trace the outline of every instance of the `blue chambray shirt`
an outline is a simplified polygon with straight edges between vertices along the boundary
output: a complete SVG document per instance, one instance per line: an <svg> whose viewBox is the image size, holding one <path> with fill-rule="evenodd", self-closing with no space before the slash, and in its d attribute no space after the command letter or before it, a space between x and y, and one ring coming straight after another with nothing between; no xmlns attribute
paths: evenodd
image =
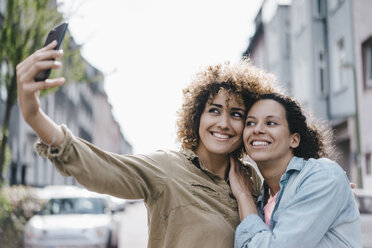
<svg viewBox="0 0 372 248"><path fill-rule="evenodd" d="M344 247L362 247L361 238L360 215L347 177L341 167L336 163L326 158L305 160L298 157L293 157L280 181L280 189L272 215L270 229L264 222L263 208L265 203L264 194L264 187L257 201L259 215L252 214L246 217L237 228L235 236L235 248L262 247L288 248L325 247L339 248Z"/></svg>

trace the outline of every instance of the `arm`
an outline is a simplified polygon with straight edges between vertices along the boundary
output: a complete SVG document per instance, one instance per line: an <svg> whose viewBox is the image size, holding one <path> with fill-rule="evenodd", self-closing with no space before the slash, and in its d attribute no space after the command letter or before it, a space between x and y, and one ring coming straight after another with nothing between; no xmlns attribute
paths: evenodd
<svg viewBox="0 0 372 248"><path fill-rule="evenodd" d="M64 78L47 79L47 80L40 82L35 82L34 79L35 75L41 70L52 68L53 69L61 68L61 64L57 61L49 59L55 58L54 59L64 56L62 50L57 51L53 49L58 44L54 40L51 44L35 52L18 65L16 69L17 75L18 99L20 110L25 120L37 134L41 140L43 140L46 144L55 145L62 143L64 136L61 128L46 115L40 108L39 95L39 91L45 89L56 87L64 84L65 80Z"/></svg>
<svg viewBox="0 0 372 248"><path fill-rule="evenodd" d="M17 66L17 75L18 99L21 112L25 120L37 134L42 142L37 143L37 151L43 156L48 158L64 176L72 176L83 186L93 191L110 194L123 198L151 200L157 197L165 185L164 180L166 173L159 167L168 161L166 154L157 153L152 156L122 156L106 152L81 139L74 137L66 127L59 126L44 113L40 107L39 98L39 90L60 86L65 82L65 78L48 79L42 82L35 82L34 78L38 71L50 68L56 69L61 67L61 64L49 59L54 58L59 58L63 56L63 52L53 50L57 43L53 41L51 44L37 51L28 57Z"/></svg>

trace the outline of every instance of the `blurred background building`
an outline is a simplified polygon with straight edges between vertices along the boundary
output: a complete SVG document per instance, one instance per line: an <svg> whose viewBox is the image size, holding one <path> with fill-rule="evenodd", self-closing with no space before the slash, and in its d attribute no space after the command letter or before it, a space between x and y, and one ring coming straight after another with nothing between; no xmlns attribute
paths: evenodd
<svg viewBox="0 0 372 248"><path fill-rule="evenodd" d="M86 65L86 74L89 81L81 83L71 82L67 85L63 86L54 94L47 94L41 98L41 105L44 112L59 124L64 123L75 135L84 139L105 150L120 154L132 154L132 148L123 135L120 127L112 113L112 107L106 94L104 88L104 79L102 73L85 61ZM78 184L73 177L64 177L59 174L49 160L41 157L37 154L34 148L34 144L38 139L33 130L25 123L17 105L13 108L13 112L11 122L9 144L12 155L12 162L6 174L10 184L20 184L36 186L41 186L57 184L76 185Z"/></svg>
<svg viewBox="0 0 372 248"><path fill-rule="evenodd" d="M314 112L316 116L329 122L335 133L335 144L339 155L338 162L346 172L352 182L356 182L360 188L372 189L372 130L369 126L372 118L368 109L372 104L372 31L369 27L372 17L369 12L372 8L372 0L264 0L255 18L255 32L250 39L248 46L242 56L249 56L254 64L276 75L283 88L290 94L294 96L307 108ZM66 123L73 133L108 151L119 153L132 153L132 147L123 136L118 123L113 116L110 104L104 89L104 75L82 58L85 68L85 82L72 82L62 87L54 94L46 94L42 99L42 108L58 123ZM31 129L24 123L17 106L12 109L12 116L9 134L9 144L12 155L12 161L5 174L10 184L25 184L39 186L50 184L77 184L72 178L61 177L49 163L35 153L33 146L37 138ZM0 121L3 117L6 94L4 85L0 83ZM6 5L6 1L0 0L0 25ZM77 46L71 37L68 46Z"/></svg>
<svg viewBox="0 0 372 248"><path fill-rule="evenodd" d="M372 30L368 25L372 20L370 12L372 8L372 1L368 0L264 0L262 5L255 19L255 32L250 39L248 47L243 56L249 56L254 64L267 70L277 75L278 81L289 94L295 96L303 105L314 113L317 117L329 122L334 131L336 149L339 155L338 162L346 172L351 181L357 183L360 188L372 189L372 132L370 125L372 118L369 108L372 104Z"/></svg>
<svg viewBox="0 0 372 248"><path fill-rule="evenodd" d="M59 124L66 124L71 131L77 136L82 138L107 151L122 154L132 154L132 147L125 138L118 123L115 119L112 112L112 107L104 88L104 75L81 56L79 52L78 63L83 65L84 73L78 80L69 81L54 93L50 94L46 94L41 97L41 106L45 113ZM34 145L38 138L31 128L25 123L19 110L18 103L12 107L9 129L9 134L8 143L11 153L11 162L6 168L4 173L5 179L10 185L19 184L29 185L38 187L56 184L77 185L78 183L72 177L62 177L51 164L48 160L39 156L34 149ZM1 124L4 117L7 94L7 90L3 82L0 82L0 118ZM70 35L66 35L64 43L67 43L68 50L73 50L79 47ZM0 0L0 27L1 27L6 9L6 1ZM75 77L69 77L70 71L66 70L62 74L70 79ZM62 68L68 68L70 61ZM55 7L56 1L50 1ZM0 70L7 70L2 65Z"/></svg>

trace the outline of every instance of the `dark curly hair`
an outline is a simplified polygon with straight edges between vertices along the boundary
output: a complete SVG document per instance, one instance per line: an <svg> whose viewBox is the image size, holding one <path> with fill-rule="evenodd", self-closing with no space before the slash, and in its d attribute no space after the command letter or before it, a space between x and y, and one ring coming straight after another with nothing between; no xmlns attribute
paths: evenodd
<svg viewBox="0 0 372 248"><path fill-rule="evenodd" d="M192 83L183 91L184 101L182 107L178 112L177 129L177 135L183 149L190 149L195 151L198 146L200 141L199 132L200 117L205 107L207 102L212 100L218 93L222 89L226 90L231 98L235 96L238 102L248 108L259 95L279 91L278 87L273 84L277 81L274 76L255 67L246 59L234 64L226 63L208 67L204 70L198 73ZM244 148L242 144L233 154L239 158L243 155Z"/></svg>
<svg viewBox="0 0 372 248"><path fill-rule="evenodd" d="M284 108L286 112L286 118L288 123L290 134L297 133L300 135L300 142L298 147L293 150L294 155L306 159L312 158L329 157L335 156L332 145L332 140L333 136L330 130L326 128L323 122L315 122L315 119L310 115L305 116L304 110L302 109L300 104L293 98L279 93L262 94L256 101L266 99L271 99L281 104Z"/></svg>

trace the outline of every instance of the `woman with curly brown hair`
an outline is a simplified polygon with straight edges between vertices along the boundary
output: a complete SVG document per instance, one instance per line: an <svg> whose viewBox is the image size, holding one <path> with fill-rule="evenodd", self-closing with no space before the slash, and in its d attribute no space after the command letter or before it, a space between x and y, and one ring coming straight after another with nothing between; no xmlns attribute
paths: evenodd
<svg viewBox="0 0 372 248"><path fill-rule="evenodd" d="M55 51L56 41L31 55L17 66L18 97L20 109L25 120L35 131L41 140L35 145L40 155L48 158L64 176L74 176L79 183L90 190L127 199L143 199L148 209L149 235L148 247L219 247L224 248L233 246L235 229L239 223L236 200L232 195L227 178L229 167L229 156L240 158L243 152L242 139L246 111L251 101L259 94L275 91L272 85L273 77L252 66L246 60L234 65L228 64L212 66L198 74L193 82L184 92L185 101L179 112L178 135L182 150L178 151L159 151L144 155L119 155L106 152L73 135L65 125L58 125L45 115L39 105L38 91L44 89L63 85L65 78L57 78L35 83L34 78L38 71L50 68L59 68L60 64L48 59L59 58L64 54L60 51ZM249 163L244 165L253 176L255 181L253 192L258 195L261 181Z"/></svg>
<svg viewBox="0 0 372 248"><path fill-rule="evenodd" d="M287 96L275 93L262 95L249 109L243 134L244 145L247 153L256 163L264 179L263 189L257 201L252 198L250 187L246 184L248 176L236 172L235 160L232 160L230 174L231 188L238 202L241 222L236 231L235 247L278 247L361 247L361 241L359 213L347 176L338 164L327 158L331 151L329 144L330 138L329 134L323 132L321 126L309 123L300 106L295 100Z"/></svg>

